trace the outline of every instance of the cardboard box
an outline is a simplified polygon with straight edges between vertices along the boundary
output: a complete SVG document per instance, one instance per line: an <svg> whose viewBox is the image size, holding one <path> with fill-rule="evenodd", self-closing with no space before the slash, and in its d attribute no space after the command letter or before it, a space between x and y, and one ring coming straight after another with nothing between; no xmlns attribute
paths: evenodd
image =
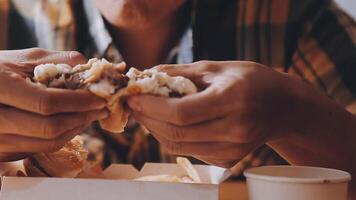
<svg viewBox="0 0 356 200"><path fill-rule="evenodd" d="M218 200L219 194L219 184L230 176L229 170L213 166L199 165L194 165L202 179L202 183L178 183L154 182L132 181L136 178L149 175L157 175L164 174L181 176L186 174L177 164L146 163L140 171L136 170L132 165L120 165L118 164L112 165L104 171L104 175L100 178L95 179L75 178L45 178L23 177L2 177L0 196L0 200L94 200L178 200L182 199L187 200Z"/></svg>

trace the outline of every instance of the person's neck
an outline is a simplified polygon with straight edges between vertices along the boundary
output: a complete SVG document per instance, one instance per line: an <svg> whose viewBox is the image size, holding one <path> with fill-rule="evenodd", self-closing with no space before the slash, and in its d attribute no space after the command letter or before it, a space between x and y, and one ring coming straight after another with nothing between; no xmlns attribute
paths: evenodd
<svg viewBox="0 0 356 200"><path fill-rule="evenodd" d="M113 27L112 31L116 45L118 46L123 57L128 66L132 66L141 70L163 63L168 56L169 52L178 41L180 36L183 25L179 19L180 13L174 13L169 17L156 24L154 24L144 29L136 29L133 27Z"/></svg>

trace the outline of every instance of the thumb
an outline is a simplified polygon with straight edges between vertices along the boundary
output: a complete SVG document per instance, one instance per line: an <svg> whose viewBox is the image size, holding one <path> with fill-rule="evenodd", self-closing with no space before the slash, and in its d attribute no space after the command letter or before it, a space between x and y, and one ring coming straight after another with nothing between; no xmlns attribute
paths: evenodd
<svg viewBox="0 0 356 200"><path fill-rule="evenodd" d="M75 66L75 65L87 62L87 59L81 53L74 51L52 51L44 49L38 48L28 48L30 49L14 50L10 50L0 51L0 60L13 62L22 64L28 66L36 66L40 64L48 63L63 64L67 64L71 66Z"/></svg>
<svg viewBox="0 0 356 200"><path fill-rule="evenodd" d="M203 78L206 74L206 73L202 67L203 66L198 65L195 63L191 63L187 64L164 64L156 66L152 69L158 70L156 71L164 72L171 76L181 76L189 79L193 82L195 83L198 88L204 88L208 85L207 84L203 79Z"/></svg>
<svg viewBox="0 0 356 200"><path fill-rule="evenodd" d="M199 71L198 71L197 67L194 63L190 63L188 64L162 64L154 67L153 69L163 72L165 72L171 76L182 76L188 78L193 78L197 76Z"/></svg>
<svg viewBox="0 0 356 200"><path fill-rule="evenodd" d="M45 57L40 58L38 61L40 64L45 63L66 64L67 64L74 67L75 65L87 63L87 58L79 52L75 51L52 51L54 52L49 52L49 54Z"/></svg>

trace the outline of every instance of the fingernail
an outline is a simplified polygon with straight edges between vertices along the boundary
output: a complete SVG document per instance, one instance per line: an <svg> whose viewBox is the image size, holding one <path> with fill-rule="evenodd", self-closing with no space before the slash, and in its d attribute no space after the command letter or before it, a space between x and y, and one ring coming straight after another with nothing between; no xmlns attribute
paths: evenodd
<svg viewBox="0 0 356 200"><path fill-rule="evenodd" d="M101 108L105 108L107 106L107 102L104 100L100 100L98 104L98 107Z"/></svg>
<svg viewBox="0 0 356 200"><path fill-rule="evenodd" d="M146 134L150 134L151 132L148 128L143 125L141 125L141 127L144 133Z"/></svg>
<svg viewBox="0 0 356 200"><path fill-rule="evenodd" d="M100 109L105 108L107 105L107 101L103 99L98 97L94 97L92 104L93 108Z"/></svg>
<svg viewBox="0 0 356 200"><path fill-rule="evenodd" d="M104 119L108 117L109 115L109 111L106 109L102 110L99 114L99 119Z"/></svg>
<svg viewBox="0 0 356 200"><path fill-rule="evenodd" d="M141 111L142 110L140 105L139 104L134 98L130 98L128 101L128 104L130 108L136 111Z"/></svg>

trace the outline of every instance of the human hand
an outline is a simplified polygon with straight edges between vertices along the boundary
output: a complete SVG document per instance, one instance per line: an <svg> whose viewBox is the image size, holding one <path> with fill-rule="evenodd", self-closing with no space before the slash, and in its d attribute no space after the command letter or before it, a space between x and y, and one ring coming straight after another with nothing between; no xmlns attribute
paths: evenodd
<svg viewBox="0 0 356 200"><path fill-rule="evenodd" d="M85 63L87 59L79 53L74 51L66 52L59 52L43 50L43 49L34 48L32 49L10 51L0 51L0 161L6 161L22 159L32 153L54 151L62 147L65 143L84 130L91 122L101 118L105 118L108 114L105 109L105 101L93 95L89 92L85 90L69 90L63 89L47 88L31 82L28 78L32 76L34 67L40 64L47 63L65 63L73 66L80 63Z"/></svg>
<svg viewBox="0 0 356 200"><path fill-rule="evenodd" d="M173 76L180 75L189 78L202 89L199 93L179 98L168 98L145 95L134 96L128 99L128 104L132 111L133 117L140 123L147 127L152 133L168 151L174 154L193 156L208 163L228 168L234 165L247 154L266 142L283 137L287 137L286 133L293 128L293 118L291 114L297 109L296 98L300 81L292 79L286 75L256 63L235 61L227 62L218 62L202 61L190 64L160 66L156 68Z"/></svg>

